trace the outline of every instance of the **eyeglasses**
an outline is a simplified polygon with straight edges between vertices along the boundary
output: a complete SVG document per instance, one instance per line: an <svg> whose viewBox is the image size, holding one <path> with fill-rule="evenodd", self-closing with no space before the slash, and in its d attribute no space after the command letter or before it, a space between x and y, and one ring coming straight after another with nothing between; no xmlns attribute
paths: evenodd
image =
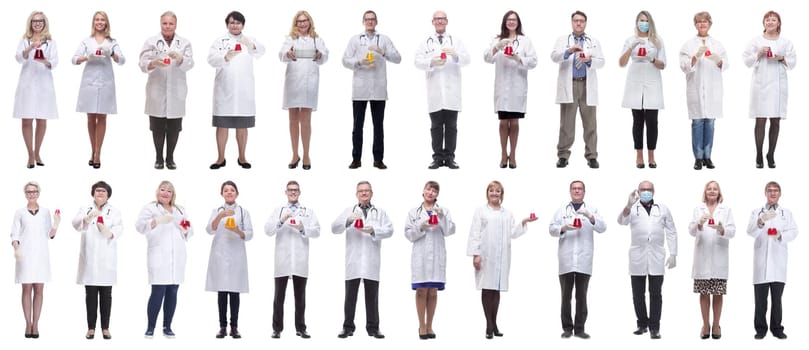
<svg viewBox="0 0 809 350"><path fill-rule="evenodd" d="M296 20L296 23L306 23L310 21L308 19L304 19L302 20Z"/></svg>
<svg viewBox="0 0 809 350"><path fill-rule="evenodd" d="M357 193L369 193L372 191L369 189L364 189L360 190L357 190Z"/></svg>
<svg viewBox="0 0 809 350"><path fill-rule="evenodd" d="M44 19L33 19L32 18L31 23L43 23L44 25L45 21Z"/></svg>
<svg viewBox="0 0 809 350"><path fill-rule="evenodd" d="M374 22L378 20L375 18L364 18L363 21L366 22Z"/></svg>
<svg viewBox="0 0 809 350"><path fill-rule="evenodd" d="M286 191L290 193L300 193L300 189L292 189L288 188Z"/></svg>
<svg viewBox="0 0 809 350"><path fill-rule="evenodd" d="M25 194L28 195L34 195L39 194L39 191L33 190L35 191L25 191Z"/></svg>
<svg viewBox="0 0 809 350"><path fill-rule="evenodd" d="M520 21L516 18L509 18L505 20L508 22L516 22Z"/></svg>
<svg viewBox="0 0 809 350"><path fill-rule="evenodd" d="M778 189L767 189L766 192L769 193L778 193L781 191Z"/></svg>
<svg viewBox="0 0 809 350"><path fill-rule="evenodd" d="M433 21L447 21L448 18L446 17L433 17Z"/></svg>

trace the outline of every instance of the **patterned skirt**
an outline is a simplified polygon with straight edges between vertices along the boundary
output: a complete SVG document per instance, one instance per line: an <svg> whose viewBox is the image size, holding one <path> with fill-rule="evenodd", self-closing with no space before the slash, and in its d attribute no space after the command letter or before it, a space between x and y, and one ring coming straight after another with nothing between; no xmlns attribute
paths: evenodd
<svg viewBox="0 0 809 350"><path fill-rule="evenodd" d="M694 282L693 291L694 293L714 295L725 295L727 288L727 279L695 279Z"/></svg>

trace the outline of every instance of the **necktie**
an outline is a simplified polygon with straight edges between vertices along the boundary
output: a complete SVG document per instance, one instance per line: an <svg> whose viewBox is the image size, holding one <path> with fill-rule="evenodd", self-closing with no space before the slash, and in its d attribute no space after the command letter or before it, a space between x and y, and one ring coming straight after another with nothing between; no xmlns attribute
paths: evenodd
<svg viewBox="0 0 809 350"><path fill-rule="evenodd" d="M443 44L443 35L439 35L438 38L439 44Z"/></svg>

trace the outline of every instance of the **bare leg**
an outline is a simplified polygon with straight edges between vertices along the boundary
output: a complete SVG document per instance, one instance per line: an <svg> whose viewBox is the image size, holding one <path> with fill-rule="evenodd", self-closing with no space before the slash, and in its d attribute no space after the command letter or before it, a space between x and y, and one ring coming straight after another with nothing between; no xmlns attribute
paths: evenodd
<svg viewBox="0 0 809 350"><path fill-rule="evenodd" d="M216 138L218 157L216 163L220 164L224 161L225 157L225 148L228 138L228 129L224 128L216 127Z"/></svg>
<svg viewBox="0 0 809 350"><path fill-rule="evenodd" d="M642 149L637 149L636 152L636 164L644 164L643 151Z"/></svg>
<svg viewBox="0 0 809 350"><path fill-rule="evenodd" d="M31 334L32 320L32 296L33 284L22 284L22 306L26 323L26 334Z"/></svg>
<svg viewBox="0 0 809 350"><path fill-rule="evenodd" d="M247 163L245 156L246 144L248 137L248 128L236 128L236 136L238 148L239 156L239 160L243 163Z"/></svg>
<svg viewBox="0 0 809 350"><path fill-rule="evenodd" d="M23 136L24 142L26 146L28 154L28 164L34 164L35 158L34 150L33 145L33 119L22 119L21 127Z"/></svg>
<svg viewBox="0 0 809 350"><path fill-rule="evenodd" d="M106 122L107 116L104 114L88 114L88 132L92 129L92 133L90 134L91 144L93 151L93 162L97 164L100 163L100 155L106 131ZM92 123L92 127L91 127L90 123Z"/></svg>
<svg viewBox="0 0 809 350"><path fill-rule="evenodd" d="M701 315L703 323L702 326L701 335L708 335L710 332L709 316L710 308L710 294L699 294L700 307Z"/></svg>
<svg viewBox="0 0 809 350"><path fill-rule="evenodd" d="M519 132L519 119L513 119L509 121L509 134L508 136L510 140L510 164L516 165L516 150Z"/></svg>
<svg viewBox="0 0 809 350"><path fill-rule="evenodd" d="M721 331L720 322L722 312L723 302L723 295L713 295L713 306L712 304L713 312L713 329L712 333L717 335L721 335Z"/></svg>
<svg viewBox="0 0 809 350"><path fill-rule="evenodd" d="M428 334L434 334L432 327L432 323L434 316L437 304L437 288L429 288L428 291L426 306L426 329Z"/></svg>
<svg viewBox="0 0 809 350"><path fill-rule="evenodd" d="M423 335L427 333L426 318L426 311L428 292L428 288L417 288L416 293L416 306L419 323L419 335Z"/></svg>
<svg viewBox="0 0 809 350"><path fill-rule="evenodd" d="M34 152L35 158L37 163L42 163L41 155L40 154L42 143L44 139L47 128L47 119L36 119L36 126L34 134Z"/></svg>
<svg viewBox="0 0 809 350"><path fill-rule="evenodd" d="M300 135L300 117L302 110L299 108L290 108L289 111L289 129L291 145L292 155L292 159L289 164L295 164L300 158L298 150L299 139Z"/></svg>
<svg viewBox="0 0 809 350"><path fill-rule="evenodd" d="M499 125L499 132L501 151L501 159L500 164L504 165L507 164L508 155L507 150L507 145L509 133L509 127L508 120L500 120Z"/></svg>
<svg viewBox="0 0 809 350"><path fill-rule="evenodd" d="M648 155L648 158L649 164L656 164L654 156L654 150L649 150L647 151Z"/></svg>
<svg viewBox="0 0 809 350"><path fill-rule="evenodd" d="M32 334L39 334L38 327L38 322L40 318L42 307L43 301L43 297L44 283L34 283L33 286L33 305L32 326L31 328Z"/></svg>
<svg viewBox="0 0 809 350"><path fill-rule="evenodd" d="M88 134L91 145L91 161L95 162L97 158L95 153L96 147L96 141L95 137L96 133L96 127L97 121L96 114L88 113L87 116L87 124Z"/></svg>
<svg viewBox="0 0 809 350"><path fill-rule="evenodd" d="M303 149L303 164L306 165L311 164L309 154L309 150L311 135L311 120L312 108L302 108L300 112L300 130L301 138Z"/></svg>

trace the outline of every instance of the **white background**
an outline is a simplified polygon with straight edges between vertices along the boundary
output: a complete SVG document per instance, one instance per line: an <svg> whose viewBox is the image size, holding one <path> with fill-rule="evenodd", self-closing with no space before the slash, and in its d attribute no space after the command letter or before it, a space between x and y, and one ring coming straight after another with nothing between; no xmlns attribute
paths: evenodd
<svg viewBox="0 0 809 350"><path fill-rule="evenodd" d="M126 231L119 242L118 284L113 288L112 345L137 347L291 346L308 348L392 346L518 346L543 341L548 346L604 346L618 343L631 348L648 347L649 337L632 335L635 325L627 267L628 229L615 223L628 193L646 178L656 183L656 201L671 208L679 233L679 265L666 274L660 347L740 345L753 341L752 239L744 233L750 211L764 202L764 183L775 179L783 185L782 204L794 211L800 227L806 190L799 187L801 136L807 126L803 117L806 74L801 67L790 72L791 110L782 127L775 170L754 168L753 121L747 117L750 71L740 59L747 42L762 31L762 15L772 8L782 13L784 38L792 39L799 53L807 46L796 2L776 1L609 2L585 0L573 4L502 0L498 2L353 1L340 4L323 0L290 2L82 1L69 3L47 0L7 3L0 27L5 41L1 106L10 116L0 121L5 159L4 192L9 193L0 210L10 220L15 209L24 206L23 184L32 179L42 184L41 206L62 210L65 219L50 246L53 280L46 285L39 341L24 340L18 285L13 284L14 262L10 246L2 255L0 325L8 347L105 346L104 340L85 341L84 288L74 283L80 237L69 225L79 206L90 203L90 184L102 179L113 185L111 204L122 210ZM225 15L236 8L247 16L244 33L267 45L267 54L255 62L258 108L256 128L250 130L247 155L254 168L246 171L236 166L235 136L231 135L227 153L228 166L217 171L207 170L217 154L210 120L214 70L205 62L209 45L226 31ZM589 15L587 33L600 40L608 64L599 72L601 104L598 108L601 170L587 169L580 130L568 168L555 169L559 106L554 104L557 68L548 57L557 37L570 33L570 14L579 8ZM139 208L154 198L154 189L163 178L175 182L179 203L187 208L198 233L188 243L188 265L173 326L177 340L143 340L148 294L145 240L133 228ZM365 336L362 294L357 310L358 333L349 340L337 340L343 317L344 237L331 235L329 225L344 207L355 204L355 183L369 179L375 188L374 204L390 213L396 233L384 243L380 297L381 329L389 338L381 342ZM196 67L189 72L188 110L176 155L178 170L152 170L154 155L147 117L142 113L146 76L136 65L143 40L159 32L159 15L169 8L179 15L177 33L194 43ZM588 204L599 207L609 227L596 241L595 268L590 285L588 330L593 340L560 340L556 242L547 233L548 220L557 207L569 200L568 185L574 178L586 181ZM316 211L321 220L321 237L312 241L307 317L311 341L294 337L292 292L288 292L286 328L280 340L271 340L273 241L262 232L271 209L285 202L284 185L290 178L301 182L303 203ZM385 172L372 168L370 113L367 118L364 167L351 171L351 72L339 62L350 36L362 32L361 15L368 8L378 12L380 32L390 36L403 56L402 65L388 65L390 99L387 106ZM463 69L464 110L459 115L458 170L427 170L431 153L423 72L413 67L414 48L432 32L431 15L436 9L448 12L448 32L466 44L473 62ZM218 327L215 294L203 291L211 238L202 229L212 209L220 205L219 187L224 180L234 180L242 191L238 202L252 213L255 237L248 245L252 292L242 295L239 341L213 339ZM474 208L485 204L484 189L493 178L505 184L505 206L523 217L534 210L540 218L514 243L510 291L503 294L498 322L506 337L486 342L479 291L475 291L471 259L466 256L466 241ZM620 107L626 71L617 62L623 41L632 34L635 16L642 8L651 11L669 54L663 76L667 109L660 111L659 169L635 169L630 111ZM723 317L723 340L698 340L701 325L697 295L692 293L691 266L693 241L686 228L707 180L718 180L739 226L731 245L731 270ZM725 117L716 123L715 170L694 171L682 73L677 65L679 47L694 34L693 13L710 10L715 25L710 32L724 44L730 56L725 76ZM19 120L10 118L19 67L12 56L32 9L46 11L61 61L53 70L61 119L50 121L42 155L46 166L27 170ZM298 9L308 9L332 56L321 68L320 104L313 116L312 171L286 169L290 156L286 111L281 110L284 68L276 54ZM459 230L448 239L448 288L440 294L434 328L439 338L428 342L418 340L413 293L410 289L410 244L402 234L407 211L420 203L422 186L429 179L441 183L440 204L450 208ZM483 62L482 55L509 8L520 12L524 29L541 55L538 67L530 72L529 111L521 126L517 170L499 169L497 122L492 105L494 67ZM99 171L88 167L86 117L74 111L82 67L72 66L69 60L80 41L89 34L93 12L99 8L109 13L113 37L120 42L128 63L115 67L119 114L110 116ZM791 244L790 271L784 299L784 324L790 339L777 345L796 349L806 307L798 296L807 294L805 243L801 238ZM761 343L776 345L770 335Z"/></svg>

